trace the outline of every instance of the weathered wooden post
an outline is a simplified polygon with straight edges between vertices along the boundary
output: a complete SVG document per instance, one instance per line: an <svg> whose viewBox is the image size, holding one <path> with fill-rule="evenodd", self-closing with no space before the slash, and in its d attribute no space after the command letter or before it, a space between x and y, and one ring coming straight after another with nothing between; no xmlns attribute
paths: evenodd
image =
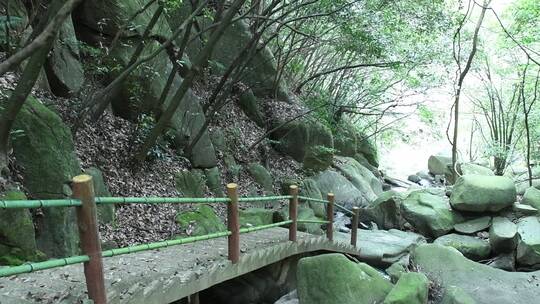
<svg viewBox="0 0 540 304"><path fill-rule="evenodd" d="M327 237L329 241L333 241L333 230L334 210L334 200L335 198L333 193L328 193L327 198L328 202L327 207L327 222L328 220L326 232L327 236Z"/></svg>
<svg viewBox="0 0 540 304"><path fill-rule="evenodd" d="M352 210L353 214L351 226L351 245L355 247L357 246L357 234L359 222L359 208L357 207L353 207Z"/></svg>
<svg viewBox="0 0 540 304"><path fill-rule="evenodd" d="M298 196L298 186L294 185L291 185L289 191L289 192L292 197L289 201L289 218L292 222L289 227L289 240L295 242L297 241L297 218Z"/></svg>
<svg viewBox="0 0 540 304"><path fill-rule="evenodd" d="M228 256L230 261L234 264L239 261L240 253L240 230L239 223L238 200L238 194L237 190L238 186L234 183L228 183L227 186L227 190L228 196L230 200L227 211L228 221L228 229L231 233L228 237Z"/></svg>
<svg viewBox="0 0 540 304"><path fill-rule="evenodd" d="M103 267L101 245L99 237L97 215L92 177L88 175L80 175L73 178L72 182L73 194L73 198L81 201L82 205L77 208L77 219L80 238L80 246L83 253L89 256L89 261L84 263L84 270L88 294L89 298L96 304L107 304Z"/></svg>

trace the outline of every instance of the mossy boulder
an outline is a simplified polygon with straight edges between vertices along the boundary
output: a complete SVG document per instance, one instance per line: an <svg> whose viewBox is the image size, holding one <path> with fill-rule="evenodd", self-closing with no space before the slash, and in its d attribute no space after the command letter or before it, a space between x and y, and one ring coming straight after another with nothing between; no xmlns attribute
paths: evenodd
<svg viewBox="0 0 540 304"><path fill-rule="evenodd" d="M452 207L457 210L475 212L482 212L489 211L496 212L511 206L516 200L516 188L514 183L509 177L495 176L469 175L462 175L456 182L453 188L450 200Z"/></svg>
<svg viewBox="0 0 540 304"><path fill-rule="evenodd" d="M176 189L185 197L204 197L204 190L205 180L203 170L193 169L190 171L182 171L177 173L175 177Z"/></svg>
<svg viewBox="0 0 540 304"><path fill-rule="evenodd" d="M69 197L72 193L69 184L73 177L81 173L80 164L75 153L71 132L58 115L33 97L29 97L17 117L13 129L23 131L20 136L13 137L12 142L14 155L22 169L24 184L31 198L36 199L48 199ZM44 208L42 217L37 218L36 222L37 230L37 243L40 250L53 257L75 255L78 251L78 233L73 208Z"/></svg>
<svg viewBox="0 0 540 304"><path fill-rule="evenodd" d="M458 169L461 173L463 175L467 175L474 174L478 175L495 176L494 172L490 169L477 164L471 163L461 163L459 164L458 165Z"/></svg>
<svg viewBox="0 0 540 304"><path fill-rule="evenodd" d="M286 123L280 120L274 121L272 124L272 128L279 126L281 126L270 135L271 139L280 142L275 146L279 151L290 156L298 162L303 162L309 149L316 146L321 146L332 149L334 148L332 132L327 127L315 120L306 118Z"/></svg>
<svg viewBox="0 0 540 304"><path fill-rule="evenodd" d="M176 217L176 221L182 230L186 232L188 235L197 236L209 234L223 231L227 230L223 222L210 206L206 205L200 205L196 210L192 211L185 212L179 213Z"/></svg>
<svg viewBox="0 0 540 304"><path fill-rule="evenodd" d="M204 172L206 179L206 184L212 193L217 197L223 197L224 193L222 185L221 175L218 167L216 167L209 169L205 169Z"/></svg>
<svg viewBox="0 0 540 304"><path fill-rule="evenodd" d="M463 218L459 214L452 210L447 200L443 197L431 194L426 191L421 190L410 193L401 204L401 214L414 228L425 236L434 237L442 236L452 230L455 224L463 221Z"/></svg>
<svg viewBox="0 0 540 304"><path fill-rule="evenodd" d="M273 179L271 175L265 167L260 164L256 163L252 163L248 165L248 170L251 176L254 178L255 182L261 186L267 194L271 194L274 192L273 189Z"/></svg>
<svg viewBox="0 0 540 304"><path fill-rule="evenodd" d="M34 227L31 214L28 209L4 209L0 211L0 265L18 265L30 261L40 260L44 257L42 253L37 250L35 238ZM9 200L25 200L26 196L23 192L16 190L9 190L4 193L0 193L0 200L6 200L9 205Z"/></svg>
<svg viewBox="0 0 540 304"><path fill-rule="evenodd" d="M297 287L300 303L319 304L337 303L344 304L364 304L381 303L385 298L392 288L392 284L387 280L375 269L366 264L362 263L357 264L349 260L343 254L325 254L319 256L302 258L298 263L297 276Z"/></svg>
<svg viewBox="0 0 540 304"><path fill-rule="evenodd" d="M429 280L424 274L415 272L409 272L401 275L396 284L384 300L383 304L427 304L428 300L429 284Z"/></svg>
<svg viewBox="0 0 540 304"><path fill-rule="evenodd" d="M306 232L311 234L318 235L322 235L323 231L320 224L316 223L298 223L297 226L298 231ZM297 218L299 221L302 220L320 221L323 220L315 215L312 209L301 206L297 210ZM289 220L289 212L288 208L284 208L275 213L274 222L279 222Z"/></svg>
<svg viewBox="0 0 540 304"><path fill-rule="evenodd" d="M99 168L91 167L87 169L86 168L85 173L91 176L93 181L95 195L99 197L108 197L112 196L103 178L103 174ZM112 204L107 204L105 205L99 205L97 209L99 223L113 223L115 220L115 206Z"/></svg>
<svg viewBox="0 0 540 304"><path fill-rule="evenodd" d="M329 193L335 193L335 201L349 209L355 206L368 206L370 201L373 197L373 193L364 193L343 175L333 170L329 169L314 176L313 179L315 180L320 191L325 196Z"/></svg>
<svg viewBox="0 0 540 304"><path fill-rule="evenodd" d="M242 227L252 227L270 224L272 224L274 220L274 215L275 211L271 209L257 208L251 208L239 211L240 225Z"/></svg>
<svg viewBox="0 0 540 304"><path fill-rule="evenodd" d="M473 219L454 225L454 229L459 233L464 234L473 234L478 232L483 231L490 227L492 220L493 219L489 216L485 216Z"/></svg>
<svg viewBox="0 0 540 304"><path fill-rule="evenodd" d="M324 146L316 145L318 146L313 146L307 149L305 156L304 154L303 164L304 168L311 170L316 171L316 172L325 170L332 165L333 161L334 153L334 149L328 148Z"/></svg>
<svg viewBox="0 0 540 304"><path fill-rule="evenodd" d="M355 159L360 162L367 161L367 163L375 169L379 166L379 160L377 148L369 138L363 133L357 130L355 126L347 122L344 122L338 126L335 132L334 141L335 148L337 151L337 155L356 158Z"/></svg>

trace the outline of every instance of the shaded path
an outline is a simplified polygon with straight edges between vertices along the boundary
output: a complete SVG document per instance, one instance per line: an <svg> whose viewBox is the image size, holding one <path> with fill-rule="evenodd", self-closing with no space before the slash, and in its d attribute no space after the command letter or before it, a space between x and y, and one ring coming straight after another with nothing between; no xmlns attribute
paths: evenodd
<svg viewBox="0 0 540 304"><path fill-rule="evenodd" d="M242 255L238 264L231 264L227 258L227 238L209 240L157 250L137 253L104 259L106 286L109 303L128 303L133 304L170 303L222 282L242 275L292 256L303 253L323 250L358 255L359 251L344 241L329 242L324 236L316 236L298 231L298 241L295 243L288 241L288 230L284 228L269 229L241 235L241 249ZM49 303L85 303L87 297L82 265L72 265L64 267L0 279L0 304Z"/></svg>

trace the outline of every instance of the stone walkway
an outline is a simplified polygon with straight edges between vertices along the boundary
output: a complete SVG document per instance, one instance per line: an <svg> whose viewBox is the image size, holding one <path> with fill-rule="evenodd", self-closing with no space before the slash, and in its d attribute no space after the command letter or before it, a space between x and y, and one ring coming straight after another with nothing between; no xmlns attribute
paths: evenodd
<svg viewBox="0 0 540 304"><path fill-rule="evenodd" d="M298 243L288 242L288 230L283 228L270 229L241 235L241 258L238 264L233 265L227 259L227 238L222 238L204 241L157 250L124 255L105 259L104 264L107 294L109 303L149 304L156 303L170 303L222 282L242 275L292 256L303 253L323 250L358 255L358 250L343 241L331 243L324 237L298 232ZM73 304L78 303L91 303L87 298L82 265L72 265L64 267L0 279L0 304L51 303Z"/></svg>

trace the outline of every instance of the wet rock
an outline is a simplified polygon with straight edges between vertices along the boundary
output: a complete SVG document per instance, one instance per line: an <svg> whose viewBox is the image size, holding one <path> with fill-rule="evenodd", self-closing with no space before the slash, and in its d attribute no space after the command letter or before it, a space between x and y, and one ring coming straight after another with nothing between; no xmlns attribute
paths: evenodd
<svg viewBox="0 0 540 304"><path fill-rule="evenodd" d="M464 175L458 179L453 188L452 194L450 198L450 202L453 208L463 211L480 212L491 211L496 212L512 205L516 200L516 189L514 183L510 178L498 176Z"/></svg>

